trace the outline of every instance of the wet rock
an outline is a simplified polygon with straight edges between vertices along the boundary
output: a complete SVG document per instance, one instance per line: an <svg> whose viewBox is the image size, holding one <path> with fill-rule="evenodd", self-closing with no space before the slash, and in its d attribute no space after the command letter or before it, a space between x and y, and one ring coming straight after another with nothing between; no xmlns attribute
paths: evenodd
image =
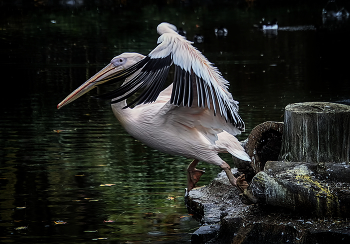
<svg viewBox="0 0 350 244"><path fill-rule="evenodd" d="M202 226L193 233L191 237L191 243L195 244L196 243L204 243L208 242L216 237L220 228L220 224L214 224L212 225L204 225Z"/></svg>
<svg viewBox="0 0 350 244"><path fill-rule="evenodd" d="M250 243L248 244L255 243L292 243L297 240L299 233L297 229L292 226L290 226L283 224L256 223L254 224L250 224L246 227L241 229L233 239L233 243Z"/></svg>
<svg viewBox="0 0 350 244"><path fill-rule="evenodd" d="M232 213L243 213L252 207L242 203L239 194L240 194L239 190L231 185L223 170L207 187L196 188L190 191L189 195L186 202L189 213L194 214L194 218L201 222L203 226L214 225L218 225L224 217ZM222 229L221 228L209 229L206 228L202 229L200 227L200 235L195 232L193 237L196 242L195 243L204 243L209 242L209 240L217 236ZM233 174L237 174L237 169L232 169ZM236 224L230 220L233 229ZM239 216L236 223L240 222L240 218Z"/></svg>
<svg viewBox="0 0 350 244"><path fill-rule="evenodd" d="M259 243L296 243L300 244L313 243L330 243L334 241L338 243L349 243L350 237L350 218L338 217L333 217L323 218L297 213L288 208L284 208L263 204L246 205L242 203L238 190L230 185L226 176L222 171L208 186L194 189L191 191L187 200L188 210L204 225L198 231L194 233L193 239L194 243L213 243L217 244L224 243L244 244ZM206 226L216 226L214 227L204 227Z"/></svg>
<svg viewBox="0 0 350 244"><path fill-rule="evenodd" d="M259 198L260 202L273 206L283 207L301 214L319 217L350 217L350 186L349 182L350 168L349 164L340 164L324 163L320 164L314 163L287 162L279 161L274 162L270 161L265 164L265 170L255 175L249 187L255 197Z"/></svg>
<svg viewBox="0 0 350 244"><path fill-rule="evenodd" d="M339 231L335 230L331 231L324 230L318 231L311 231L305 238L305 242L303 243L316 243L321 244L338 243L350 243L350 231L345 229L340 229Z"/></svg>

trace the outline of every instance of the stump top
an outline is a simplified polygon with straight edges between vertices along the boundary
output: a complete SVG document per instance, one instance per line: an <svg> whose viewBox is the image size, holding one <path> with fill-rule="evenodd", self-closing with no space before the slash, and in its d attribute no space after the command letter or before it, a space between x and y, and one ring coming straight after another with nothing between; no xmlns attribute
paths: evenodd
<svg viewBox="0 0 350 244"><path fill-rule="evenodd" d="M289 111L295 112L298 113L333 113L350 112L350 106L341 104L326 102L306 102L302 103L295 103L287 105L285 109Z"/></svg>

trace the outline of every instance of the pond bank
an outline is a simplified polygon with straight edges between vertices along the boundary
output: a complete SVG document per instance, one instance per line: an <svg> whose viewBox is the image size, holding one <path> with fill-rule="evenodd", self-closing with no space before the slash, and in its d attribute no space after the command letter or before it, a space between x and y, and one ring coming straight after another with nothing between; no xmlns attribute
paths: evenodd
<svg viewBox="0 0 350 244"><path fill-rule="evenodd" d="M280 243L296 243L300 244L313 243L330 243L330 241L340 243L350 243L350 218L334 218L307 217L288 210L276 207L272 207L262 204L257 204L249 205L243 204L240 198L239 191L230 184L224 173L220 173L208 186L194 189L190 192L187 202L188 209L203 225L196 231L192 234L192 243Z"/></svg>

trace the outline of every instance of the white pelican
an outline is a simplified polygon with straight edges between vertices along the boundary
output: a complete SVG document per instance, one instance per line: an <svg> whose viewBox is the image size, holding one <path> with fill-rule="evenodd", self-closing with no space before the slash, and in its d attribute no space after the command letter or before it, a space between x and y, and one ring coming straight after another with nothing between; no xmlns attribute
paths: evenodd
<svg viewBox="0 0 350 244"><path fill-rule="evenodd" d="M98 85L119 81L125 81L120 88L98 97L106 99L112 99L112 109L116 117L128 133L148 146L168 154L183 156L194 160L188 167L187 191L191 190L204 172L195 168L199 161L210 163L221 167L226 173L231 183L242 190L247 185L242 176L238 181L232 174L229 165L219 157L217 153L229 153L236 157L247 161L251 161L240 143L234 136L244 130L244 123L238 114L238 102L234 101L228 90L228 82L223 78L218 70L187 40L176 32L176 27L167 23L162 23L156 28L160 36L158 40L159 45L147 56L136 53L124 53L113 58L109 64L65 98L57 107L58 109L73 101ZM172 62L175 66L174 83L162 90ZM126 99L138 91L142 93L128 105ZM136 104L133 108L129 106Z"/></svg>

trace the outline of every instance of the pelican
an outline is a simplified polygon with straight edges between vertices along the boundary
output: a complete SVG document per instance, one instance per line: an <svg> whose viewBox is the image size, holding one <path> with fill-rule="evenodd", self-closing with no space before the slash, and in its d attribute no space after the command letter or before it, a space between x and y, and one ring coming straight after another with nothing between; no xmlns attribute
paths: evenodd
<svg viewBox="0 0 350 244"><path fill-rule="evenodd" d="M232 173L229 164L219 157L217 153L228 153L242 160L250 161L249 157L235 136L245 129L244 122L238 114L238 102L234 101L228 89L229 82L224 79L219 71L187 40L182 36L178 34L175 26L168 23L162 23L157 26L157 31L160 35L157 47L146 56L136 53L123 53L113 58L107 66L97 73L66 97L57 107L59 109L68 104L99 85L123 81L122 85L118 89L96 97L106 99L111 99L111 107L114 114L121 124L130 135L152 148L168 154L182 156L193 160L187 168L187 192L194 188L204 172L195 168L200 160L220 167L225 171L230 183L243 191L247 184L244 177L235 178ZM164 89L166 78L173 63L175 67L173 83ZM131 102L126 101L134 94L140 95Z"/></svg>

